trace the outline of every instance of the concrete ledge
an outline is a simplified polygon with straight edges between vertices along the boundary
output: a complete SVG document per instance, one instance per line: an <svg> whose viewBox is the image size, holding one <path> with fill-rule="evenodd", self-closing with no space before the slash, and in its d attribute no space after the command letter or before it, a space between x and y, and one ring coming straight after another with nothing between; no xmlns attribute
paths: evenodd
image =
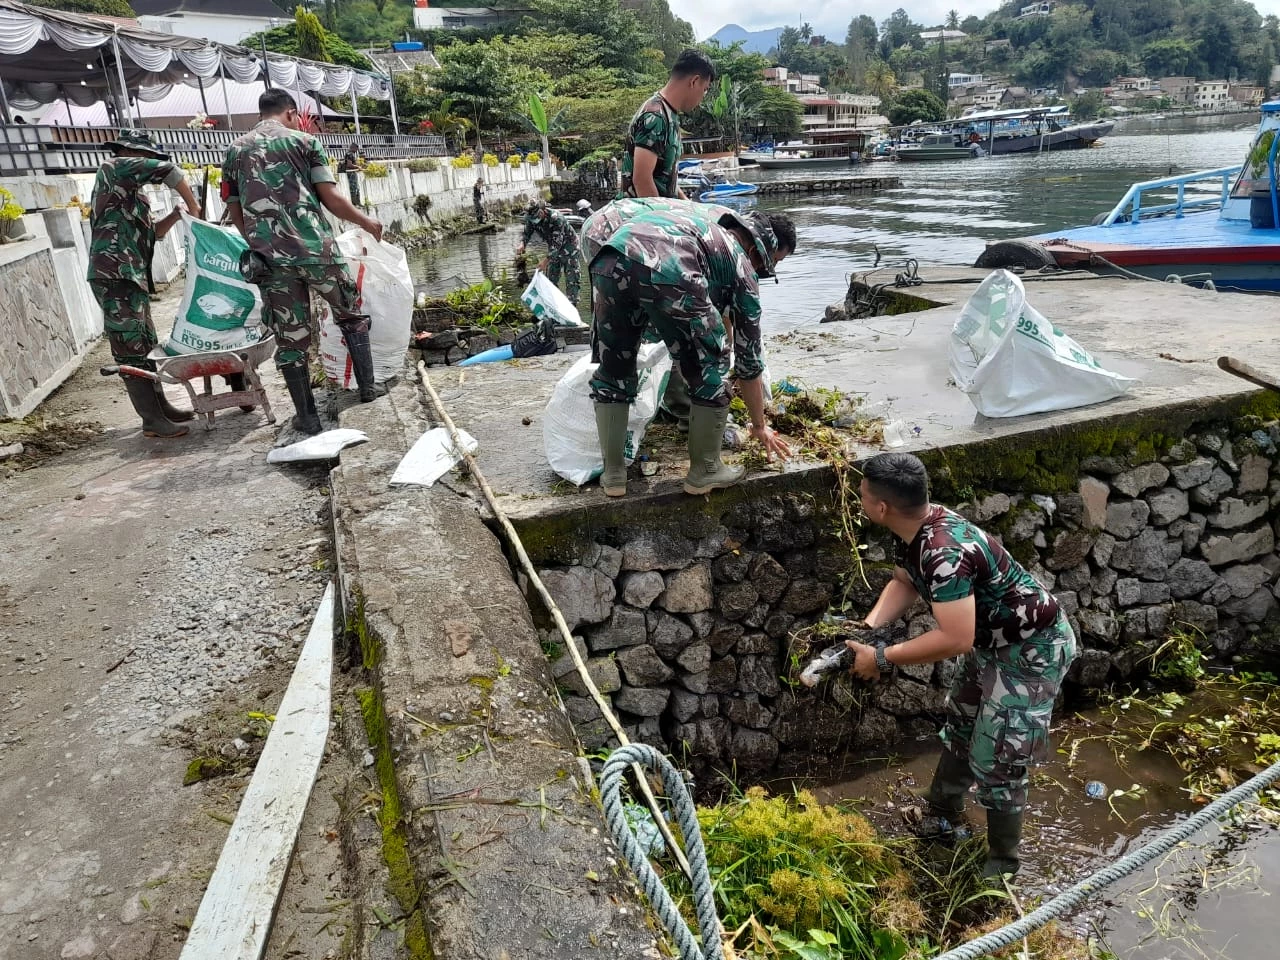
<svg viewBox="0 0 1280 960"><path fill-rule="evenodd" d="M344 412L341 425L366 431L371 442L345 451L331 484L341 590L349 637L370 685L359 694L383 797L379 818L392 891L403 913L406 955L454 960L513 958L641 957L655 947L623 865L607 840L593 789L582 775L574 733L557 700L529 613L499 543L485 526L466 489L448 478L432 489L387 487L390 472L428 424L414 383L396 384L386 398Z"/></svg>

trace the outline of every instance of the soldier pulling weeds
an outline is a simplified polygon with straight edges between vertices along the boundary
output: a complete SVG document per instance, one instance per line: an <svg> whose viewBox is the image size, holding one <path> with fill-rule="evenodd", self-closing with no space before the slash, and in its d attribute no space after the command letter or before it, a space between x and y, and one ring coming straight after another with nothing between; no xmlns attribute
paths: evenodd
<svg viewBox="0 0 1280 960"><path fill-rule="evenodd" d="M926 664L961 656L961 665L947 697L947 720L941 732L944 748L926 798L934 815L954 821L963 814L965 794L976 781L978 803L987 809L989 853L982 873L989 878L1016 872L1031 767L1047 760L1053 703L1077 649L1074 634L1056 600L997 542L968 520L930 501L927 471L922 462L908 453L884 453L865 463L860 491L865 516L894 533L899 548L893 577L864 621L873 629L902 618L919 598L929 605L938 628L898 645L874 646L853 639L846 642L854 657L853 674L872 681L896 666Z"/></svg>

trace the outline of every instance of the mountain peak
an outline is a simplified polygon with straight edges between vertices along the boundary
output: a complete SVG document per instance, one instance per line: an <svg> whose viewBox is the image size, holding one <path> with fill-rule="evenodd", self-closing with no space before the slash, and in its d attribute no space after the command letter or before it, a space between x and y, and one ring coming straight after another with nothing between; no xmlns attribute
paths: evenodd
<svg viewBox="0 0 1280 960"><path fill-rule="evenodd" d="M779 38L784 28L780 27L751 31L747 30L739 25L730 23L723 26L709 37L708 40L717 42L724 46L741 41L743 51L765 54L776 47Z"/></svg>

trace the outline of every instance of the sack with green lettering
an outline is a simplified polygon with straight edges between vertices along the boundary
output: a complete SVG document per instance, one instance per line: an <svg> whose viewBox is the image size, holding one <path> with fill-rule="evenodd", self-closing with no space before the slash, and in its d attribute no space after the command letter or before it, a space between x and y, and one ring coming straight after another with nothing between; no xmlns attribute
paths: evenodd
<svg viewBox="0 0 1280 960"><path fill-rule="evenodd" d="M1020 278L1003 269L989 275L965 304L953 328L950 340L950 372L958 387L967 394L980 414L989 417L1007 417L1074 408L1113 399L1129 391L1136 381L1103 368L1087 351L1028 304Z"/></svg>
<svg viewBox="0 0 1280 960"><path fill-rule="evenodd" d="M185 288L171 336L165 346L166 353L174 355L237 349L256 343L262 338L261 319L261 298L257 287L246 282L239 271L239 258L248 245L235 228L192 219L184 212L182 221L186 227L186 265Z"/></svg>

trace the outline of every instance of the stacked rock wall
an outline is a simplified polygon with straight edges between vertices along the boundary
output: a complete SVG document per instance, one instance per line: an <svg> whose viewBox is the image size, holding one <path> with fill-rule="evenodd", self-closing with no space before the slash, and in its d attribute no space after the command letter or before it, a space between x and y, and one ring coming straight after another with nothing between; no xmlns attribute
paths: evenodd
<svg viewBox="0 0 1280 960"><path fill-rule="evenodd" d="M609 505L581 515L525 523L523 532L589 663L591 673L634 739L661 744L692 761L759 772L808 754L829 757L837 749L873 750L932 731L956 666L951 662L902 670L895 681L869 687L842 679L813 693L795 684L799 666L810 652L794 635L846 598L856 615L866 611L891 572L892 544L882 531L867 528L862 579L854 573L849 550L834 540L828 472L767 478L709 498L673 498L638 509ZM1275 531L1280 525L1280 423L1234 414L1229 419L1187 424L1178 441L1140 439L1072 460L1072 470L1029 470L1025 449L1062 451L1073 444L1034 436L1003 454L933 450L925 455L938 482L937 500L958 509L1000 540L1059 598L1083 643L1069 679L1078 687L1096 688L1133 678L1149 668L1152 652L1174 630L1194 631L1206 653L1221 658L1275 658L1280 652L1273 631L1280 567ZM591 750L607 744L610 733L550 630L551 669L584 744ZM900 631L903 638L921 634L935 625L919 604ZM1012 475L1056 489L1003 492ZM956 469L965 460L984 463L985 478Z"/></svg>

